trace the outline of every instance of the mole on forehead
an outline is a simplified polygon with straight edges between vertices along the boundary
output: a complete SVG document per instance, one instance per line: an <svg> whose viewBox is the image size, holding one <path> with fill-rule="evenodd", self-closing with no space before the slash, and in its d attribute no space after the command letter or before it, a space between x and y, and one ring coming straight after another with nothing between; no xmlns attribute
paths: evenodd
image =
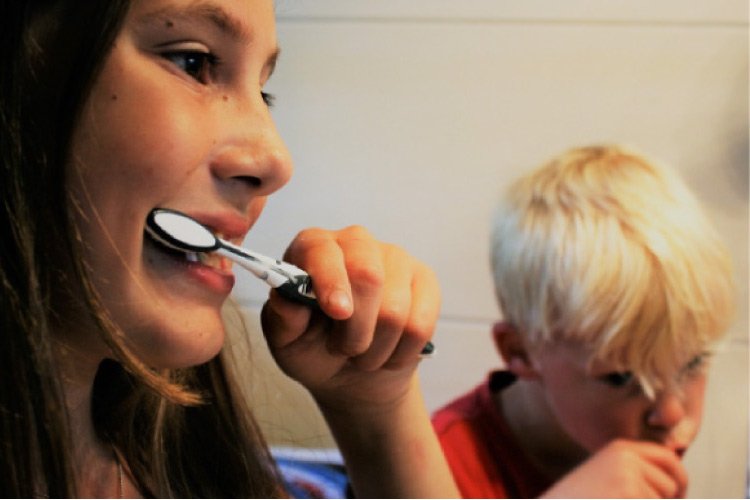
<svg viewBox="0 0 750 500"><path fill-rule="evenodd" d="M218 30L236 40L248 44L252 38L252 31L238 19L230 14L219 4L211 2L196 2L185 6L167 5L144 13L138 16L136 22L140 25L151 25L155 23L160 23L169 28L175 27L177 23L208 23L214 25Z"/></svg>

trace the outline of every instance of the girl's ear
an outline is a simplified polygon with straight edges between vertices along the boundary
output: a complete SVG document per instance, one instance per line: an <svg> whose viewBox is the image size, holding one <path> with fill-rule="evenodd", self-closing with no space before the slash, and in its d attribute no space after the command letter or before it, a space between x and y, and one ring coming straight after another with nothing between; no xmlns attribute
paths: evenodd
<svg viewBox="0 0 750 500"><path fill-rule="evenodd" d="M496 347L500 355L506 362L507 369L519 378L529 380L538 379L540 375L533 362L524 343L521 335L515 327L509 323L504 321L499 321L493 325L493 336Z"/></svg>

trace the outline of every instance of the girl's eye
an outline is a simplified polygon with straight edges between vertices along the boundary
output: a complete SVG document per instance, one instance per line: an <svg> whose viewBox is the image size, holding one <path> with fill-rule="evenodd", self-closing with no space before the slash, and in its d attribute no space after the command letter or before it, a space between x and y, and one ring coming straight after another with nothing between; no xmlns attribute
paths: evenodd
<svg viewBox="0 0 750 500"><path fill-rule="evenodd" d="M210 79L211 75L211 71L218 63L218 57L212 53L197 51L189 51L174 51L163 54L163 57L175 64L183 71L196 80L202 83L207 83Z"/></svg>
<svg viewBox="0 0 750 500"><path fill-rule="evenodd" d="M632 372L613 372L601 376L600 379L606 384L618 388L627 386L633 379Z"/></svg>

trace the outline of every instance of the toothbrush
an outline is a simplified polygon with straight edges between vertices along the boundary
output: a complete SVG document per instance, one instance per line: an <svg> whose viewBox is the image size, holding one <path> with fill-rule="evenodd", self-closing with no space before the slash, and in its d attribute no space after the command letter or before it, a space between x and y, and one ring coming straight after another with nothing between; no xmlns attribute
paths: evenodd
<svg viewBox="0 0 750 500"><path fill-rule="evenodd" d="M280 260L274 259L238 246L215 236L211 231L199 222L187 215L171 209L157 208L149 213L146 220L146 231L153 238L166 247L186 253L200 253L213 252L230 259L248 270L276 290L287 299L312 307L318 307L317 299L312 289L311 278L306 272L294 265ZM432 342L428 342L421 352L421 356L428 356L434 353L435 348Z"/></svg>
<svg viewBox="0 0 750 500"><path fill-rule="evenodd" d="M154 209L149 213L146 223L146 229L150 236L169 248L188 253L201 253L212 252L228 258L249 270L257 277L276 289L281 295L293 301L310 306L318 305L313 292L309 275L294 265L268 257L235 245L225 240L216 237L210 230L194 219L180 212L167 209Z"/></svg>

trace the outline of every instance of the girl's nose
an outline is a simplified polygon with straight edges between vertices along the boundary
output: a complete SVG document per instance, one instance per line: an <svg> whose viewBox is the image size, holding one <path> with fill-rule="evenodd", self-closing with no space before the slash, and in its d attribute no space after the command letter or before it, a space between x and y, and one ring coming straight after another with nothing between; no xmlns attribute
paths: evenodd
<svg viewBox="0 0 750 500"><path fill-rule="evenodd" d="M647 422L650 426L662 429L670 429L674 427L684 418L686 413L685 404L679 394L672 390L666 390L658 395L653 405L649 410L647 417Z"/></svg>
<svg viewBox="0 0 750 500"><path fill-rule="evenodd" d="M250 106L237 106L225 115L228 119L220 126L223 136L210 163L212 175L234 189L242 190L253 196L267 196L280 188L288 182L292 174L293 166L290 154L277 131L266 105L261 101Z"/></svg>

